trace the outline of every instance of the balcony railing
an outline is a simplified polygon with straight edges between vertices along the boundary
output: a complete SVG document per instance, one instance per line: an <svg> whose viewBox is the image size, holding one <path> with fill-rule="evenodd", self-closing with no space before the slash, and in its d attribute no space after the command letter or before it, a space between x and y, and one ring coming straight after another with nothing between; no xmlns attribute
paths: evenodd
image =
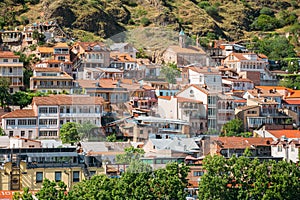
<svg viewBox="0 0 300 200"><path fill-rule="evenodd" d="M47 88L52 89L70 89L74 86L68 85L37 85L33 88L39 89L43 89Z"/></svg>

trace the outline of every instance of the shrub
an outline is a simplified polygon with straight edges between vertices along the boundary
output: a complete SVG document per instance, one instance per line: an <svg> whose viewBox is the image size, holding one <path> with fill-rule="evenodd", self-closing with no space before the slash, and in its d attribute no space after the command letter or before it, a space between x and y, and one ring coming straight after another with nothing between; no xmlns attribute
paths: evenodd
<svg viewBox="0 0 300 200"><path fill-rule="evenodd" d="M150 24L150 20L148 18L144 17L141 19L141 24L144 26L148 26Z"/></svg>

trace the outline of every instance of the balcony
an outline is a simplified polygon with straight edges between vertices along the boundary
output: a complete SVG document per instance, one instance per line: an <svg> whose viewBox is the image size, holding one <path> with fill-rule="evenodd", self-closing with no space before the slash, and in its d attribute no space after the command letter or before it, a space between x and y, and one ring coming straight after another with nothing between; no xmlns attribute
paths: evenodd
<svg viewBox="0 0 300 200"><path fill-rule="evenodd" d="M70 89L74 86L68 85L37 85L33 87L36 89Z"/></svg>
<svg viewBox="0 0 300 200"><path fill-rule="evenodd" d="M73 117L78 118L95 118L100 117L100 113L60 113L60 117L63 118Z"/></svg>

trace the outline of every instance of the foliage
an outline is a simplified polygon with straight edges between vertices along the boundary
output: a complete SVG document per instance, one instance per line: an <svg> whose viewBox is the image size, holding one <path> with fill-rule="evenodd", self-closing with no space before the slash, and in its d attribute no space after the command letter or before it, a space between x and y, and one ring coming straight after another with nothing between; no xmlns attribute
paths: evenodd
<svg viewBox="0 0 300 200"><path fill-rule="evenodd" d="M222 130L222 135L225 136L241 136L241 132L243 131L243 121L239 119L233 119L223 125Z"/></svg>
<svg viewBox="0 0 300 200"><path fill-rule="evenodd" d="M287 76L280 80L279 85L285 87L293 89L300 89L300 75L296 74L294 75L296 76Z"/></svg>
<svg viewBox="0 0 300 200"><path fill-rule="evenodd" d="M55 200L60 199L62 200L67 199L66 194L66 187L67 187L65 183L61 181L57 183L55 181L51 181L48 179L44 179L43 184L41 190L36 193L36 197L39 199Z"/></svg>
<svg viewBox="0 0 300 200"><path fill-rule="evenodd" d="M149 19L145 17L142 17L141 19L141 23L144 27L147 26L151 23Z"/></svg>
<svg viewBox="0 0 300 200"><path fill-rule="evenodd" d="M144 150L139 148L135 148L131 146L132 147L125 148L125 152L124 154L120 154L116 156L116 163L121 164L130 164L132 160L137 160L145 154Z"/></svg>
<svg viewBox="0 0 300 200"><path fill-rule="evenodd" d="M234 157L227 159L221 156L207 156L204 160L203 168L207 171L201 178L199 185L199 199L242 199L296 199L300 194L300 185L299 181L300 173L300 169L293 163L289 163L285 161L281 161L277 162L272 160L261 162L257 159L252 159L242 156L238 158Z"/></svg>
<svg viewBox="0 0 300 200"><path fill-rule="evenodd" d="M16 106L20 106L20 109L22 109L27 106L31 104L33 97L34 96L30 94L23 91L19 91L15 93L12 96L12 104Z"/></svg>
<svg viewBox="0 0 300 200"><path fill-rule="evenodd" d="M61 139L63 143L69 143L73 144L79 141L80 139L80 133L78 129L79 129L79 124L74 122L68 122L64 124L63 124L60 130L60 139Z"/></svg>
<svg viewBox="0 0 300 200"><path fill-rule="evenodd" d="M177 69L177 65L173 63L168 63L170 64L165 65L162 67L160 72L164 79L165 77L166 81L172 84L175 84L176 82L176 78L180 76L180 72L178 68Z"/></svg>
<svg viewBox="0 0 300 200"><path fill-rule="evenodd" d="M146 199L184 199L186 195L185 190L187 186L187 181L186 179L188 171L188 167L175 163L170 163L164 168L154 171L152 171L150 166L141 162L142 161L134 160L129 168L129 170L123 173L120 178L109 178L104 175L94 176L89 180L85 180L75 185L68 194L69 199L81 199L85 200L108 199L106 200L115 199L135 199L139 200Z"/></svg>
<svg viewBox="0 0 300 200"><path fill-rule="evenodd" d="M262 53L266 55L267 55L270 60L281 60L285 58L292 57L296 57L296 53L294 49L294 46L290 44L288 40L285 37L277 35L270 35L262 39L258 39L257 37L254 37L252 41L252 46L247 46L251 49L255 49L256 53Z"/></svg>
<svg viewBox="0 0 300 200"><path fill-rule="evenodd" d="M147 58L148 57L146 53L143 48L139 48L136 55L137 58Z"/></svg>
<svg viewBox="0 0 300 200"><path fill-rule="evenodd" d="M93 124L89 121L85 122L81 124L78 124L78 131L80 135L81 138L83 135L89 134L92 129L98 127L94 124Z"/></svg>
<svg viewBox="0 0 300 200"><path fill-rule="evenodd" d="M9 86L10 82L8 78L6 78L0 77L0 99L1 107L3 108L8 105L9 105L10 101L10 98L11 96L8 90L9 90Z"/></svg>
<svg viewBox="0 0 300 200"><path fill-rule="evenodd" d="M15 192L13 196L13 200L21 200L19 199L26 200L34 200L31 193L29 193L29 189L30 188L26 187L24 188L22 193L18 192Z"/></svg>
<svg viewBox="0 0 300 200"><path fill-rule="evenodd" d="M254 30L267 31L271 31L279 27L279 22L276 18L269 15L263 14L261 14L251 25L252 29Z"/></svg>
<svg viewBox="0 0 300 200"><path fill-rule="evenodd" d="M108 135L106 138L106 141L109 142L116 142L117 140L116 135L114 134L110 134L112 135Z"/></svg>

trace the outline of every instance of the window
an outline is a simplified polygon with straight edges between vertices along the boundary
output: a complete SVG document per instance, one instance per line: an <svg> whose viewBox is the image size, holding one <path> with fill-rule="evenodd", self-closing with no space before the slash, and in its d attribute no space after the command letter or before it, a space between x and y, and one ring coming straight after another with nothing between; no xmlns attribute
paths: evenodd
<svg viewBox="0 0 300 200"><path fill-rule="evenodd" d="M57 123L57 119L49 119L48 124L51 125L56 125Z"/></svg>
<svg viewBox="0 0 300 200"><path fill-rule="evenodd" d="M9 131L9 137L13 137L13 131Z"/></svg>
<svg viewBox="0 0 300 200"><path fill-rule="evenodd" d="M36 125L36 119L28 119L28 125Z"/></svg>
<svg viewBox="0 0 300 200"><path fill-rule="evenodd" d="M41 183L43 180L43 172L36 172L36 183Z"/></svg>
<svg viewBox="0 0 300 200"><path fill-rule="evenodd" d="M47 125L47 119L40 119L39 121L39 125Z"/></svg>
<svg viewBox="0 0 300 200"><path fill-rule="evenodd" d="M47 107L40 107L39 109L39 113L48 113L48 111Z"/></svg>
<svg viewBox="0 0 300 200"><path fill-rule="evenodd" d="M282 152L282 146L280 144L278 147L278 152Z"/></svg>
<svg viewBox="0 0 300 200"><path fill-rule="evenodd" d="M50 107L49 109L49 113L57 113L57 108L54 107Z"/></svg>
<svg viewBox="0 0 300 200"><path fill-rule="evenodd" d="M61 179L62 173L60 172L55 172L55 181L57 182L61 181Z"/></svg>
<svg viewBox="0 0 300 200"><path fill-rule="evenodd" d="M295 145L291 145L291 152L295 152Z"/></svg>
<svg viewBox="0 0 300 200"><path fill-rule="evenodd" d="M203 171L194 171L193 174L193 176L202 176L204 174Z"/></svg>
<svg viewBox="0 0 300 200"><path fill-rule="evenodd" d="M79 171L73 171L73 182L79 182Z"/></svg>
<svg viewBox="0 0 300 200"><path fill-rule="evenodd" d="M18 62L18 59L13 59L13 62L16 62L14 63Z"/></svg>
<svg viewBox="0 0 300 200"><path fill-rule="evenodd" d="M140 130L140 134L143 134L143 130Z"/></svg>
<svg viewBox="0 0 300 200"><path fill-rule="evenodd" d="M47 136L47 131L40 131L39 134L40 137Z"/></svg>
<svg viewBox="0 0 300 200"><path fill-rule="evenodd" d="M7 120L7 125L15 125L15 120Z"/></svg>
<svg viewBox="0 0 300 200"><path fill-rule="evenodd" d="M27 125L27 120L25 119L19 119L18 121L18 125Z"/></svg>
<svg viewBox="0 0 300 200"><path fill-rule="evenodd" d="M21 137L25 136L25 131L21 131Z"/></svg>

